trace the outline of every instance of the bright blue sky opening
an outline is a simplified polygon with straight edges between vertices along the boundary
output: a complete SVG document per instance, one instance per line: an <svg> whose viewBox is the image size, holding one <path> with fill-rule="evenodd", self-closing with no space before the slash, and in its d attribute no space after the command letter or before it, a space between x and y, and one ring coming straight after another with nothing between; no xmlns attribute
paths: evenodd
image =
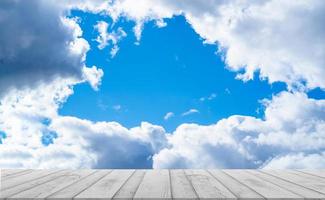
<svg viewBox="0 0 325 200"><path fill-rule="evenodd" d="M6 133L2 131L0 131L0 144L3 144L3 140L7 137Z"/></svg>
<svg viewBox="0 0 325 200"><path fill-rule="evenodd" d="M100 51L95 40L98 34L94 27L97 21L104 20L110 24L111 20L106 17L78 12L73 12L71 16L78 16L82 19L80 24L84 33L83 37L90 43L91 49L87 55L87 66L95 65L102 68L105 74L99 91L95 91L87 84L81 84L76 86L73 94L63 106L59 113L63 115L71 115L95 121L116 121L129 128L137 126L143 121L161 125L169 131L173 131L180 123L190 123L209 124L217 122L221 118L236 114L263 117L262 107L259 99L270 98L274 94L286 89L285 84L281 83L269 84L265 81L259 80L257 73L254 81L245 82L235 79L236 74L227 70L225 65L220 56L215 53L217 48L215 45L205 45L200 38L192 29L182 16L167 20L168 26L163 28L157 28L154 23L146 23L139 46L134 44L135 38L132 31L133 23L122 20L114 26L116 28L120 26L127 32L128 36L119 43L120 50L114 58L110 58L110 46ZM324 98L324 92L315 90L309 93L312 98ZM190 109L196 109L200 112L186 116L181 115ZM168 112L174 112L175 116L166 121L163 117ZM215 99L200 101L202 97L208 98L212 94L216 94Z"/></svg>
<svg viewBox="0 0 325 200"><path fill-rule="evenodd" d="M49 146L47 145L53 144L55 138L56 139L58 137L57 133L49 131L47 132L45 132L42 134L41 141L44 146Z"/></svg>

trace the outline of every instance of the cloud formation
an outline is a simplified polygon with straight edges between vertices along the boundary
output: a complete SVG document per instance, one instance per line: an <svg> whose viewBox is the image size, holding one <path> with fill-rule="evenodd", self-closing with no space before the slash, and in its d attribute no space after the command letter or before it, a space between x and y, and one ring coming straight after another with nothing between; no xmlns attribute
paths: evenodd
<svg viewBox="0 0 325 200"><path fill-rule="evenodd" d="M12 91L1 100L0 109L0 130L5 133L7 137L2 139L0 147L0 167L35 168L146 168L285 168L323 168L325 163L319 161L324 160L325 138L324 130L325 126L325 100L316 100L308 98L304 93L297 93L283 92L269 100L264 100L265 110L265 115L263 119L247 116L234 115L210 125L188 124L182 124L172 133L166 132L163 127L144 122L140 126L128 129L116 122L95 122L70 116L60 116L57 109L73 92L72 86L76 83L69 81L58 80L52 84L43 84L34 89ZM57 135L46 146L42 141L42 136L53 133Z"/></svg>
<svg viewBox="0 0 325 200"><path fill-rule="evenodd" d="M13 88L35 87L42 82L50 82L58 78L73 78L80 81L89 80L88 77L92 75L97 68L87 69L84 63L89 46L86 40L82 38L82 31L74 19L65 17L66 11L58 4L54 1L34 0L27 1L21 0L14 1L8 0L4 0L0 2L0 26L3 27L0 31L0 95ZM96 81L92 78L91 81L94 86ZM95 73L102 74L102 70ZM91 75L86 73L91 71Z"/></svg>
<svg viewBox="0 0 325 200"><path fill-rule="evenodd" d="M5 94L0 97L0 167L9 168L91 168L253 168L325 168L325 150L325 100L312 99L302 92L283 92L263 102L265 106L264 118L234 115L210 125L182 124L172 133L167 133L163 127L144 122L137 127L128 129L116 122L95 122L70 116L59 116L58 109L73 92L73 86L81 82L87 81L97 90L104 72L96 67L87 68L84 64L89 45L82 37L82 31L74 19L65 17L71 8L110 15L115 21L122 17L135 21L134 33L139 41L146 21L155 20L159 26L164 25L164 18L171 18L175 15L183 15L196 32L203 38L206 43L218 44L218 51L223 55L229 69L238 72L238 78L245 80L253 78L254 72L259 71L260 78L267 78L271 83L278 81L286 82L291 89L304 87L311 88L318 87L325 88L324 58L325 54L324 28L325 4L323 0L288 1L269 0L257 1L224 1L208 0L203 4L200 0L182 1L161 0L157 1L145 0L121 0L117 1L81 0L55 2L42 0L16 1L2 0L0 4L0 25L7 28L0 29L0 93ZM106 21L97 26L100 35L97 39L101 49L110 42L116 46L119 39L108 37ZM41 140L48 135L55 135L46 145ZM193 108L188 114L198 112Z"/></svg>
<svg viewBox="0 0 325 200"><path fill-rule="evenodd" d="M209 96L205 97L201 97L199 100L202 102L206 101L210 101L216 98L218 96L214 93L210 94Z"/></svg>
<svg viewBox="0 0 325 200"><path fill-rule="evenodd" d="M164 119L165 120L167 120L175 116L176 115L172 112L169 112L165 114Z"/></svg>
<svg viewBox="0 0 325 200"><path fill-rule="evenodd" d="M120 27L116 29L118 30L109 32L109 25L107 22L103 21L99 21L95 26L95 29L98 31L99 35L96 39L97 42L99 43L98 46L99 49L103 49L109 45L111 42L112 47L110 52L111 56L111 57L115 57L119 49L118 45L117 45L119 41L123 38L127 36L127 35L121 27Z"/></svg>
<svg viewBox="0 0 325 200"><path fill-rule="evenodd" d="M321 0L299 0L293 2L289 0L282 1L276 0L250 1L246 0L242 1L232 0L228 1L208 0L203 3L197 0L179 1L161 0L157 1L143 0L136 1L130 0L118 0L106 9L113 18L125 17L136 22L134 29L136 37L140 39L145 22L153 20L160 24L166 18L171 18L176 15L183 15L196 32L208 43L218 45L218 52L224 55L224 59L230 70L238 72L237 78L244 80L252 79L255 72L259 72L260 78L267 78L270 83L281 81L288 84L289 89L299 89L320 87L325 89L325 67L325 36L325 26L323 22L325 18L325 2Z"/></svg>
<svg viewBox="0 0 325 200"><path fill-rule="evenodd" d="M144 122L138 127L128 129L115 122L94 122L74 117L57 115L59 107L73 92L72 86L76 83L65 80L57 80L52 84L43 84L33 89L29 89L17 91L12 91L1 100L0 107L0 130L6 134L6 138L3 138L0 147L0 164L1 168L97 168L148 168L152 167L152 155L160 151L161 148L166 147L167 143L165 130L161 127ZM42 142L43 134L55 133L56 137L46 145Z"/></svg>
<svg viewBox="0 0 325 200"><path fill-rule="evenodd" d="M194 108L190 109L187 111L183 113L182 112L182 116L187 116L193 114L198 113L200 112L196 109L192 109Z"/></svg>
<svg viewBox="0 0 325 200"><path fill-rule="evenodd" d="M182 124L168 137L169 147L162 150L154 156L153 168L245 168L311 168L324 167L324 162L319 162L319 160L324 159L325 137L325 100L319 100L309 99L304 93L295 93L283 92L278 95L274 96L272 100L265 100L264 103L266 107L264 119L247 116L241 116L235 115L219 121L215 124L206 126L195 124Z"/></svg>

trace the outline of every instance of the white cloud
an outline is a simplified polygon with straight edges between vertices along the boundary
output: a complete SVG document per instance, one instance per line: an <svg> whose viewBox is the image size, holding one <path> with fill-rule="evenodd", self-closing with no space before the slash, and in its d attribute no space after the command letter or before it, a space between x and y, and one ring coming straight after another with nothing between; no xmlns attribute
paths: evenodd
<svg viewBox="0 0 325 200"><path fill-rule="evenodd" d="M218 51L223 53L229 69L238 72L238 78L248 80L253 78L254 72L259 71L261 78L267 78L270 83L279 81L286 82L290 88L302 88L305 81L307 88L325 87L325 67L325 38L323 37L325 29L324 24L325 16L324 12L325 4L323 0L299 0L293 2L289 0L280 1L276 0L251 1L247 0L241 1L234 0L228 1L208 0L203 3L197 0L185 1L179 1L161 0L157 1L143 0L136 1L130 0L120 0L113 3L112 7L107 8L108 13L115 19L122 16L135 21L134 31L139 41L144 23L151 20L161 21L165 18L171 18L176 15L183 15L196 32L208 43L218 44Z"/></svg>
<svg viewBox="0 0 325 200"><path fill-rule="evenodd" d="M172 112L169 112L165 114L164 119L165 120L167 120L173 117L174 116L176 115Z"/></svg>
<svg viewBox="0 0 325 200"><path fill-rule="evenodd" d="M187 111L183 113L182 112L182 116L187 116L193 114L198 113L200 112L196 109L191 109Z"/></svg>
<svg viewBox="0 0 325 200"><path fill-rule="evenodd" d="M167 146L166 133L162 127L143 122L139 127L128 129L115 122L94 122L73 117L67 116L59 116L58 111L61 104L73 93L72 86L76 82L64 80L57 80L51 84L44 84L40 85L36 88L17 91L12 90L6 97L1 99L0 108L0 128L7 136L2 142L0 146L0 166L9 168L13 167L22 168L91 168L150 168L152 165L151 157L162 148ZM57 138L53 139L53 144L45 145L41 142L42 135L49 132L57 134Z"/></svg>
<svg viewBox="0 0 325 200"><path fill-rule="evenodd" d="M265 106L265 115L263 119L247 116L234 115L210 125L182 124L170 135L162 127L143 122L140 126L128 129L115 122L94 122L69 116L60 116L57 110L73 92L73 85L87 80L96 90L103 74L97 67L87 68L84 63L90 45L81 37L82 31L74 19L64 18L65 11L71 7L82 9L98 13L104 11L116 20L120 15L136 21L135 32L139 41L145 21L154 20L162 23L162 19L183 14L195 31L208 43L218 43L230 70L246 72L238 78L251 79L254 71L259 70L261 77L268 78L270 82L282 81L292 86L300 86L305 80L308 88L325 87L324 76L324 14L324 1L318 0L279 1L275 0L253 1L224 1L208 0L204 4L198 0L192 0L188 2L164 0L155 1L145 0L117 0L112 7L109 2L84 0L63 1L59 4L44 0L18 1L2 0L0 4L0 24L5 24L6 29L0 29L0 70L8 72L6 76L0 77L1 93L5 94L0 99L0 128L7 136L0 145L0 167L39 168L86 168L145 167L164 168L168 167L191 168L213 168L217 167L236 168L324 168L325 130L325 100L316 100L308 98L306 94L297 92L283 92L264 102ZM57 137L47 146L40 141L45 133L56 133ZM21 18L31 23L21 24ZM189 113L198 113L196 109L190 109ZM114 51L114 40L110 38ZM104 38L98 40L105 44Z"/></svg>
<svg viewBox="0 0 325 200"><path fill-rule="evenodd" d="M279 156L273 159L264 166L265 169L323 169L325 165L325 152L318 152L320 153L303 154L305 153L290 154L282 156Z"/></svg>
<svg viewBox="0 0 325 200"><path fill-rule="evenodd" d="M216 98L218 96L214 93L211 93L209 96L205 97L202 97L199 99L201 102L208 101L206 100L210 101Z"/></svg>
<svg viewBox="0 0 325 200"><path fill-rule="evenodd" d="M103 21L99 21L95 26L95 30L96 28L99 33L99 35L96 39L97 42L99 43L98 46L99 49L103 49L109 45L110 42L112 45L111 52L111 57L115 57L119 49L118 45L117 45L119 41L123 38L127 36L127 35L120 26L116 31L114 31L108 32L109 27L108 23L107 23Z"/></svg>
<svg viewBox="0 0 325 200"><path fill-rule="evenodd" d="M12 88L24 88L28 87L33 88L42 82L47 83L59 78L72 78L82 81L84 74L86 53L90 49L87 41L82 38L82 31L74 19L66 18L64 10L61 6L53 1L37 0L32 0L28 1L20 0L13 1L9 0L4 0L0 2L0 26L5 28L0 29L0 95L5 93Z"/></svg>
<svg viewBox="0 0 325 200"><path fill-rule="evenodd" d="M182 124L171 134L167 133L162 127L143 122L140 126L129 129L115 122L94 122L70 116L60 116L57 111L61 104L73 93L72 86L76 83L72 80L58 80L50 84L43 84L34 89L18 90L12 90L6 97L1 99L0 110L0 130L6 133L7 138L1 140L4 144L0 144L0 167L41 168L51 168L55 167L66 168L138 168L142 167L167 168L257 168L261 167L270 168L294 168L309 167L320 168L325 166L321 161L324 156L325 140L324 130L325 126L325 100L312 100L302 93L295 93L283 92L269 100L264 100L265 108L265 115L263 119L247 116L239 116L235 115L210 125ZM45 145L41 141L42 135L47 133L56 133L58 137L53 139L53 144Z"/></svg>
<svg viewBox="0 0 325 200"><path fill-rule="evenodd" d="M104 47L108 46L109 38L107 30L108 32L108 23L107 23L103 21L99 21L95 26L94 28L98 30L99 35L96 39L96 40L99 44L98 43L98 48L101 49L106 48Z"/></svg>
<svg viewBox="0 0 325 200"><path fill-rule="evenodd" d="M102 75L103 77L104 73L103 70L98 68L95 66L94 66L90 68L86 67L83 70L84 76L86 81L88 81L91 86L94 90L98 90L98 88L101 83Z"/></svg>
<svg viewBox="0 0 325 200"><path fill-rule="evenodd" d="M154 168L220 168L257 168L261 167L274 168L300 168L309 167L320 168L324 167L324 162L319 162L324 156L323 150L325 147L325 132L323 131L325 127L325 100L319 100L309 99L304 93L293 93L283 92L271 99L265 102L265 115L264 119L246 116L233 116L219 121L215 124L205 126L196 124L184 124L178 127L175 132L168 137L169 147L167 147L154 156Z"/></svg>
<svg viewBox="0 0 325 200"><path fill-rule="evenodd" d="M121 109L123 107L120 105L115 105L114 104L113 109L117 111Z"/></svg>

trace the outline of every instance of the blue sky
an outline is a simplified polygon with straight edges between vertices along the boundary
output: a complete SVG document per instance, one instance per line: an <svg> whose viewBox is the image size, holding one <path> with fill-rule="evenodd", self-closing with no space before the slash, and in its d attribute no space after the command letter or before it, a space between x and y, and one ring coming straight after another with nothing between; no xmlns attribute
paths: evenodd
<svg viewBox="0 0 325 200"><path fill-rule="evenodd" d="M98 34L94 27L98 21L111 20L102 16L80 12L73 12L71 17L80 16L80 25L83 31L83 37L91 44L91 49L87 55L87 64L99 66L105 71L99 91L95 91L86 83L75 86L74 93L63 106L60 110L60 114L76 116L95 121L116 121L129 128L136 126L143 121L161 125L169 131L173 131L179 124L187 123L211 124L221 119L236 114L263 117L261 100L286 89L285 84L281 83L270 84L265 80L260 80L257 75L254 80L246 82L235 79L236 73L227 70L220 53L216 53L216 45L204 44L200 38L182 16L166 20L168 26L159 29L154 22L146 24L139 45L135 44L136 39L132 33L133 22L122 20L114 26L122 26L129 35L119 43L120 50L114 58L110 58L109 52L110 46L102 50L97 49L98 42L94 41ZM200 112L185 116L181 114L191 109L196 109ZM173 112L175 116L167 120L163 120L167 112ZM208 99L211 95L216 97Z"/></svg>
<svg viewBox="0 0 325 200"><path fill-rule="evenodd" d="M325 26L325 0L292 1L288 0L241 1L233 0L225 1L171 0L114 0L110 1L96 0L61 1L47 0L1 0L0 5L0 26L5 28L0 30L0 168L273 168L325 168Z"/></svg>

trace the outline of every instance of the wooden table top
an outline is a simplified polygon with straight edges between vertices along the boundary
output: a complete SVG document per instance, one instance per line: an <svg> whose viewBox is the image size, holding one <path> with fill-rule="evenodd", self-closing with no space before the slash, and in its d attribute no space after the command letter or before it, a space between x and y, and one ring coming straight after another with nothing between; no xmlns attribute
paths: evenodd
<svg viewBox="0 0 325 200"><path fill-rule="evenodd" d="M93 199L325 199L325 170L202 170L200 169L172 170L67 170L58 169L48 170L15 169L1 169L1 176L0 199Z"/></svg>

